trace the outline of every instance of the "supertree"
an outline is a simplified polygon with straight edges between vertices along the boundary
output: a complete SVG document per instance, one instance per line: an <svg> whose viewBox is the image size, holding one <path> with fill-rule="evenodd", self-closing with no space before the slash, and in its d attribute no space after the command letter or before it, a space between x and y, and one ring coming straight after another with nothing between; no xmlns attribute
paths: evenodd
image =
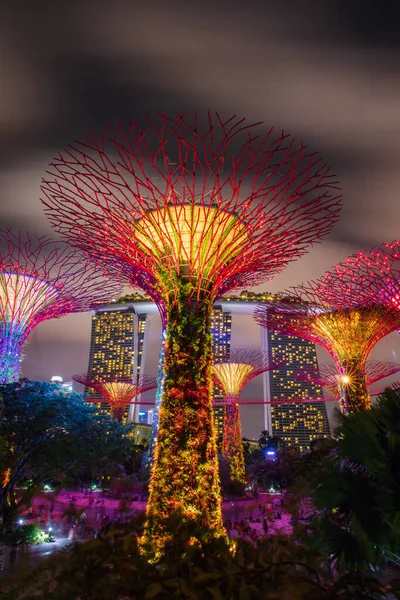
<svg viewBox="0 0 400 600"><path fill-rule="evenodd" d="M220 385L223 393L223 401L225 405L224 432L222 446L223 454L230 464L231 479L245 483L245 465L238 400L241 392L245 385L252 379L262 373L273 368L266 353L251 349L231 350L229 362L222 362L214 363L213 370L213 377L215 382Z"/></svg>
<svg viewBox="0 0 400 600"><path fill-rule="evenodd" d="M117 381L110 381L102 380L96 375L91 376L85 373L72 375L73 380L81 384L98 392L110 406L110 412L112 417L122 422L126 408L129 405L133 402L135 398L146 391L153 389L157 387L157 378L146 376L139 376L135 382ZM86 398L86 401L98 402L98 399L91 399Z"/></svg>
<svg viewBox="0 0 400 600"><path fill-rule="evenodd" d="M326 388L333 396L339 394L342 387L353 387L353 376L352 365L343 366L342 374L338 374L337 366L333 363L322 363L316 368L312 366L293 373L293 376L304 381L313 383L317 385ZM400 363L388 361L368 360L365 365L365 382L368 389L375 383L400 371Z"/></svg>
<svg viewBox="0 0 400 600"><path fill-rule="evenodd" d="M233 117L226 120L209 114L204 122L178 114L172 118L160 114L142 126L135 120L108 128L101 137L94 136L70 146L54 159L43 185L45 209L54 227L71 243L89 252L93 258L126 277L130 284L144 288L162 309L166 330L164 369L164 388L159 418L159 430L152 469L143 546L157 556L177 533L170 516L180 514L183 523L202 524L201 533L190 540L195 543L225 535L222 523L216 442L212 414L212 350L210 322L213 301L228 290L255 284L267 277L271 277L329 231L340 211L339 192L328 165L314 153L282 132L275 136Z"/></svg>
<svg viewBox="0 0 400 600"><path fill-rule="evenodd" d="M255 317L259 324L272 329L279 333L300 336L324 347L335 361L340 389L340 409L344 412L370 408L370 400L366 380L366 361L373 347L385 336L399 328L400 322L400 314L396 302L400 287L400 258L399 241L388 244L383 244L378 248L366 253L362 252L351 256L343 263L339 263L317 280L304 285L292 287L286 294L289 300L278 302L273 310L261 304L256 308ZM352 386L346 384L346 373L351 372Z"/></svg>
<svg viewBox="0 0 400 600"><path fill-rule="evenodd" d="M39 237L10 230L0 230L0 305L1 309L0 328L0 384L9 383L19 378L22 348L30 333L41 322L75 312L82 312L109 301L120 293L120 285L104 279L93 267L89 266L81 252L69 249L64 243L55 243L44 237Z"/></svg>

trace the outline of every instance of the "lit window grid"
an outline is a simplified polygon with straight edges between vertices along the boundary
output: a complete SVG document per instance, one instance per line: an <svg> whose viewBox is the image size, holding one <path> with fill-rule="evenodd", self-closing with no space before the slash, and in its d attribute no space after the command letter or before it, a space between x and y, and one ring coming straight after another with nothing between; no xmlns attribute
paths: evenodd
<svg viewBox="0 0 400 600"><path fill-rule="evenodd" d="M272 360L278 360L282 363L281 367L270 373L270 400L308 398L324 398L321 387L310 382L305 382L293 378L293 373L307 366L318 367L315 345L305 340L292 336L284 336L268 331L268 342ZM325 402L271 405L272 434L281 437L287 445L297 447L302 451L308 450L312 441L322 437L330 437L330 433Z"/></svg>
<svg viewBox="0 0 400 600"><path fill-rule="evenodd" d="M93 316L89 368L89 374L93 375L98 374L104 379L118 379L122 381L132 381L134 373L134 313L126 310L118 310L114 311L100 312ZM220 307L215 307L212 319L213 351L216 358L221 360L229 358L231 337L232 318L230 313L224 313ZM141 363L146 325L146 315L137 315L137 342L138 346L136 374L140 374ZM95 390L85 389L85 396L94 399L99 398L98 408L103 412L109 412L109 407L107 403L102 402L102 398ZM219 437L223 437L224 407L219 407L215 414L215 423ZM221 391L216 385L213 397L222 399ZM126 408L126 418L130 407Z"/></svg>
<svg viewBox="0 0 400 600"><path fill-rule="evenodd" d="M211 330L213 346L213 354L215 362L229 360L230 355L231 343L232 317L230 313L224 312L220 306L214 306L211 322ZM224 434L224 428L225 406L214 406L214 424L218 441L221 442ZM222 388L218 385L214 383L214 403L223 402Z"/></svg>
<svg viewBox="0 0 400 600"><path fill-rule="evenodd" d="M135 317L133 311L117 310L116 311L98 312L92 317L92 327L89 366L89 375L99 374L103 380L133 381L134 375L140 375L141 362L146 324L146 315L138 315L137 323L137 337L138 349L136 370L134 364L134 351ZM110 412L109 404L103 401L102 396L90 388L85 388L84 395L92 400L99 399L98 407L101 412L106 413ZM124 420L128 418L129 406L125 410Z"/></svg>

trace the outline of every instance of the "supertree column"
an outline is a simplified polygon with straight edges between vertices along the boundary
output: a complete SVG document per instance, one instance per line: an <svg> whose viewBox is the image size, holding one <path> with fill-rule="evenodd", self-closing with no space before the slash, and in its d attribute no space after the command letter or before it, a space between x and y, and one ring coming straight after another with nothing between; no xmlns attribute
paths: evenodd
<svg viewBox="0 0 400 600"><path fill-rule="evenodd" d="M334 363L322 363L316 368L312 367L308 368L304 368L300 371L293 373L293 376L304 381L313 383L317 385L325 388L333 395L340 395L342 388L349 387L353 387L353 382L354 374L352 370L352 365L348 365L342 366L340 373L337 367ZM400 364L396 362L372 360L367 360L365 366L365 383L368 388L375 383L400 371Z"/></svg>
<svg viewBox="0 0 400 600"><path fill-rule="evenodd" d="M152 431L148 450L147 451L144 456L142 465L145 470L149 471L153 458L155 446L157 442L157 437L159 422L159 414L164 386L164 368L165 348L166 332L163 328L161 338L161 344L158 365L158 381L153 412Z"/></svg>
<svg viewBox="0 0 400 600"><path fill-rule="evenodd" d="M336 364L340 393L340 409L344 412L370 408L370 398L367 387L366 372L366 361L372 349L379 340L400 327L400 313L395 300L399 291L400 283L400 253L399 242L392 242L366 253L362 252L351 256L343 263L339 263L318 280L292 288L286 292L287 301L282 301L272 309L260 304L256 309L255 317L259 324L283 334L300 336L322 346L330 353ZM348 384L346 372L351 373L351 385Z"/></svg>
<svg viewBox="0 0 400 600"><path fill-rule="evenodd" d="M222 448L223 454L230 464L231 479L245 483L245 465L238 400L242 390L249 381L258 375L275 367L270 362L267 354L257 350L243 349L243 350L232 350L229 362L214 363L213 374L215 382L219 384L223 392L225 406L224 431Z"/></svg>
<svg viewBox="0 0 400 600"><path fill-rule="evenodd" d="M102 395L104 399L110 406L110 413L113 418L122 422L126 408L140 394L157 387L157 379L149 376L142 376L138 377L136 382L106 381L102 381L96 376L91 376L85 373L72 375L73 380L87 387L95 390ZM93 402L98 402L98 400L93 400Z"/></svg>
<svg viewBox="0 0 400 600"><path fill-rule="evenodd" d="M19 378L22 348L31 331L43 321L63 316L70 313L87 311L95 306L109 301L120 293L120 285L104 279L94 268L86 265L84 256L78 251L69 249L62 243L55 243L46 238L33 236L9 230L0 230L0 246L1 250L0 271L0 384L11 383Z"/></svg>
<svg viewBox="0 0 400 600"><path fill-rule="evenodd" d="M161 305L166 328L163 395L159 418L159 429L151 476L150 491L143 545L157 556L176 535L176 524L170 516L179 514L187 526L203 524L199 537L193 534L193 543L225 535L222 523L216 442L212 414L212 347L210 324L213 301L228 290L254 284L276 273L329 231L339 215L340 204L337 186L326 162L283 133L276 136L234 117L227 120L208 114L204 122L177 114L174 118L158 115L141 126L135 120L108 128L101 137L94 136L70 146L55 158L43 183L46 211L54 227L71 243L90 253L93 258L126 277L130 284L144 289Z"/></svg>

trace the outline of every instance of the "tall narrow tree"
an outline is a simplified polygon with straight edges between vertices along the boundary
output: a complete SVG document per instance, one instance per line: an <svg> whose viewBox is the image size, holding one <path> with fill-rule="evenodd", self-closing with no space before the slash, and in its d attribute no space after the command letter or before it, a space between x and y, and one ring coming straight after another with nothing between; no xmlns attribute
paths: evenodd
<svg viewBox="0 0 400 600"><path fill-rule="evenodd" d="M223 392L225 408L224 428L222 448L224 457L229 461L231 479L245 483L245 467L243 443L238 400L241 392L247 383L260 374L275 367L270 362L267 354L258 350L248 349L231 350L229 362L222 362L214 363L213 374L215 382L219 384Z"/></svg>
<svg viewBox="0 0 400 600"><path fill-rule="evenodd" d="M160 114L142 126L135 120L109 127L102 136L95 135L72 145L54 159L42 186L46 211L53 226L71 243L90 253L94 259L148 292L161 307L166 326L164 372L165 376L143 544L155 555L161 553L177 532L175 523L171 524L171 515L178 512L189 527L199 522L205 526L199 540L194 536L193 543L225 535L222 523L216 444L212 413L212 351L210 323L213 302L225 292L270 278L329 232L340 211L338 188L327 164L313 152L284 133L273 134L235 117L226 119L210 114L202 121L179 114L172 118Z"/></svg>

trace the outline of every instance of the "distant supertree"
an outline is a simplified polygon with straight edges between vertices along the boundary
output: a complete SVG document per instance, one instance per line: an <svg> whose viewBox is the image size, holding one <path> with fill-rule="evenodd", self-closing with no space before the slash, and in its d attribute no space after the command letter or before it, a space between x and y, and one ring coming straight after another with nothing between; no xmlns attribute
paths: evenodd
<svg viewBox="0 0 400 600"><path fill-rule="evenodd" d="M313 152L283 133L275 135L235 117L225 120L209 114L203 122L178 114L173 118L158 114L153 121L147 119L143 127L135 120L108 128L102 136L94 136L70 146L54 159L43 185L45 209L54 227L72 244L84 249L132 285L142 287L160 305L166 327L164 387L159 418L159 429L152 470L143 545L152 555L159 555L177 533L170 515L178 513L191 529L193 523L204 525L199 542L225 536L222 521L216 443L212 412L212 351L210 324L213 301L229 290L255 284L274 275L330 230L340 211L339 195L328 165Z"/></svg>
<svg viewBox="0 0 400 600"><path fill-rule="evenodd" d="M338 395L343 387L352 387L354 375L351 364L343 367L340 373L337 367L334 363L324 363L317 366L304 367L301 371L292 373L294 377L304 381L312 383L325 388L333 395ZM365 381L367 388L384 378L388 377L400 371L400 363L387 361L367 360L365 367Z"/></svg>
<svg viewBox="0 0 400 600"><path fill-rule="evenodd" d="M225 409L223 445L222 443L223 454L230 464L231 479L245 483L245 466L238 401L241 391L248 382L258 375L275 367L270 362L267 354L258 350L248 349L231 350L229 362L214 363L213 376L216 383L220 385L223 393Z"/></svg>
<svg viewBox="0 0 400 600"><path fill-rule="evenodd" d="M367 253L362 252L351 256L343 263L339 263L318 280L307 284L291 288L286 294L292 300L281 301L272 309L260 304L254 312L258 323L279 333L300 336L324 347L335 361L340 389L340 405L342 412L370 408L370 400L366 380L366 361L372 349L380 339L399 328L400 324L400 312L395 301L400 289L400 242L394 242L390 244L385 244ZM351 370L352 386L347 385L341 378L347 371Z"/></svg>
<svg viewBox="0 0 400 600"><path fill-rule="evenodd" d="M79 252L69 249L62 243L55 243L44 237L39 237L10 230L0 230L0 368L0 384L9 383L19 378L22 348L30 333L39 323L71 313L87 311L96 305L108 302L119 294L121 290L120 286L101 277L98 271L87 265L84 256Z"/></svg>
<svg viewBox="0 0 400 600"><path fill-rule="evenodd" d="M111 417L122 421L127 406L131 404L137 396L146 391L157 388L157 379L153 377L145 376L138 377L135 383L116 381L101 381L97 375L91 376L85 373L72 375L73 380L81 384L98 392L110 406ZM86 398L86 401L98 402L98 399L90 399Z"/></svg>

